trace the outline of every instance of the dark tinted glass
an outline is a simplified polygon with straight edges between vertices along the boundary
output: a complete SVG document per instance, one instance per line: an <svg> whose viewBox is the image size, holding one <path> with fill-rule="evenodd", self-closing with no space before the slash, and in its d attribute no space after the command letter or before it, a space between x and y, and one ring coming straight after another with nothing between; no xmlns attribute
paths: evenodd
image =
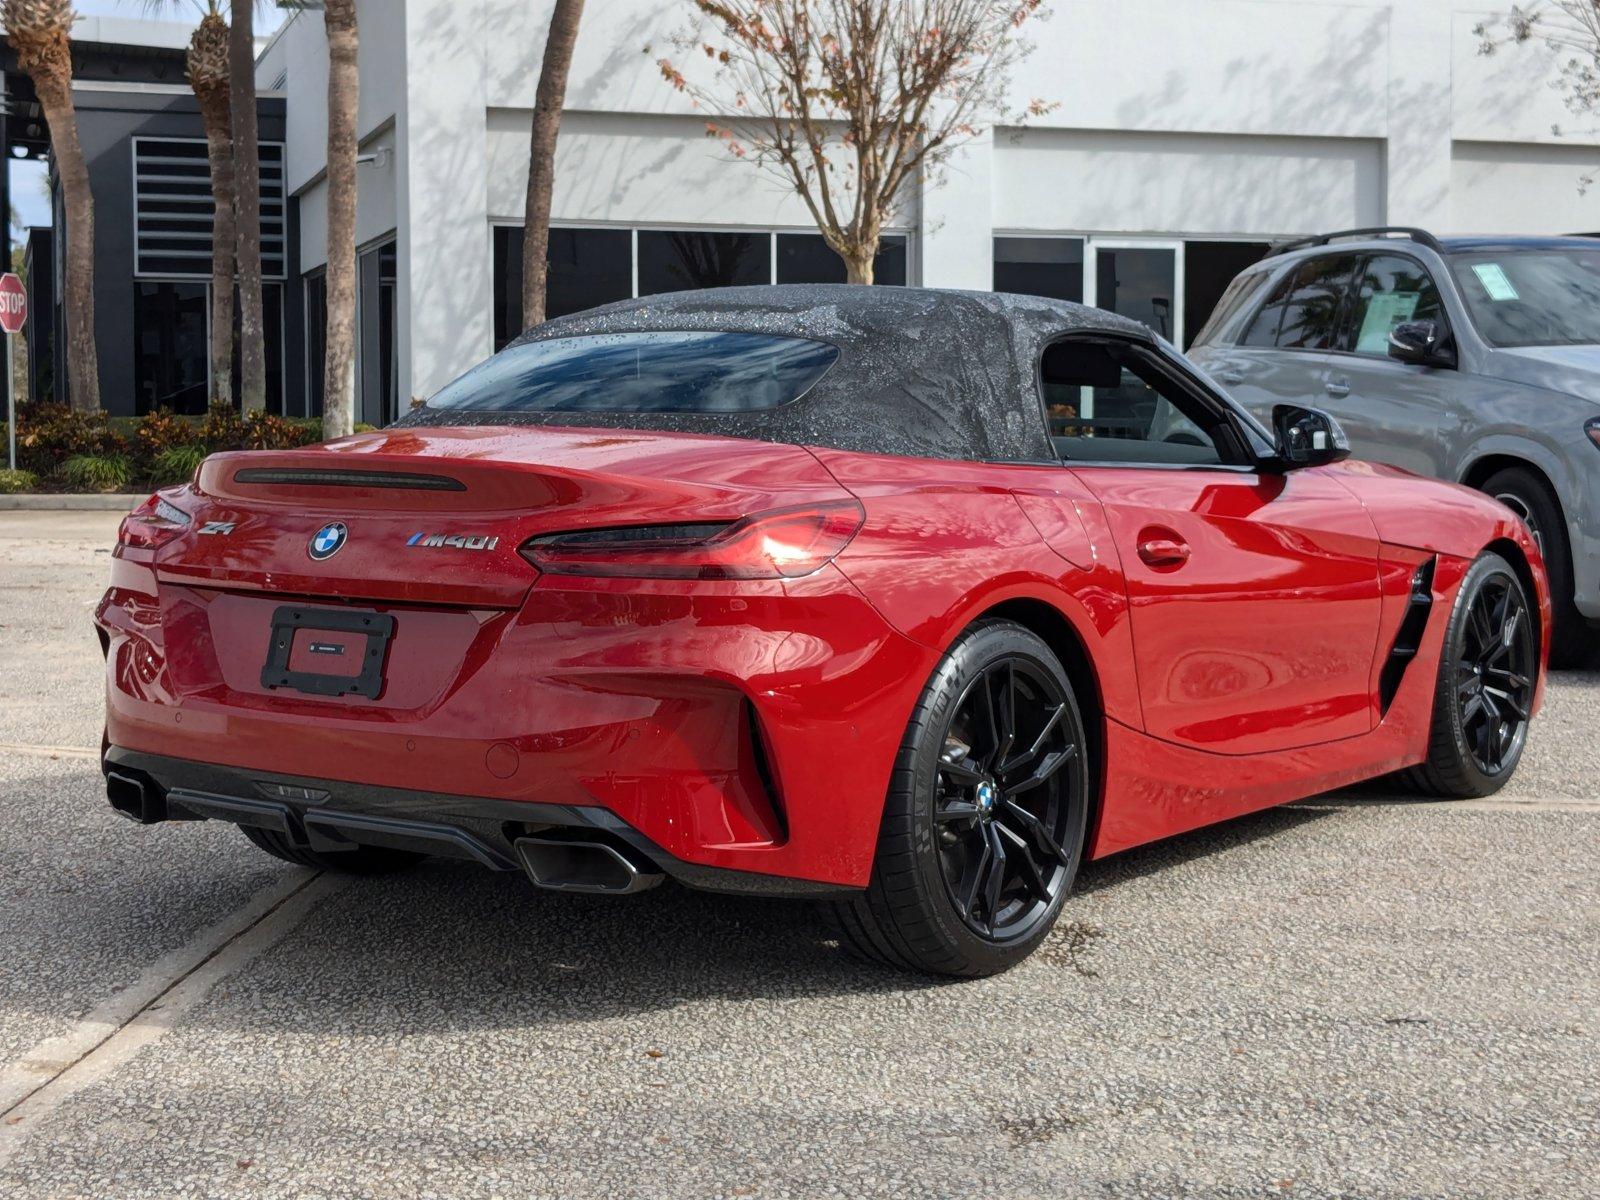
<svg viewBox="0 0 1600 1200"><path fill-rule="evenodd" d="M1238 341L1242 346L1267 347L1275 345L1285 306L1294 284L1294 276L1292 272L1279 280L1265 301L1246 324Z"/></svg>
<svg viewBox="0 0 1600 1200"><path fill-rule="evenodd" d="M1400 255L1378 255L1367 260L1352 306L1351 320L1345 324L1335 348L1376 357L1387 357L1389 332L1402 321L1429 320L1436 322L1438 336L1442 339L1446 332L1445 319L1438 291L1431 277L1419 261Z"/></svg>
<svg viewBox="0 0 1600 1200"><path fill-rule="evenodd" d="M1237 300L1227 317L1238 312L1240 301L1235 287L1241 272L1264 257L1270 248L1266 242L1250 242L1194 240L1185 242L1184 261L1184 317L1186 346L1198 345L1198 333L1207 328L1226 295ZM1249 276L1259 284L1263 276ZM1210 329L1213 334L1220 323Z"/></svg>
<svg viewBox="0 0 1600 1200"><path fill-rule="evenodd" d="M845 283L847 274L843 260L829 248L820 234L777 234L777 283ZM906 283L906 257L907 239L903 236L885 236L880 241L880 249L874 260L874 284L902 286Z"/></svg>
<svg viewBox="0 0 1600 1200"><path fill-rule="evenodd" d="M558 229L551 229L547 254L546 317L555 318L632 296L632 235L626 229ZM497 351L522 332L522 277L523 231L520 227L497 227L494 231L493 262L494 284L494 334Z"/></svg>
<svg viewBox="0 0 1600 1200"><path fill-rule="evenodd" d="M1485 340L1496 346L1577 345L1600 344L1600 251L1531 249L1455 255L1450 263L1473 320Z"/></svg>
<svg viewBox="0 0 1600 1200"><path fill-rule="evenodd" d="M1039 296L1079 303L1083 301L1084 241L1077 238L1048 238L996 237L993 244L994 264L994 289L1000 292Z"/></svg>
<svg viewBox="0 0 1600 1200"><path fill-rule="evenodd" d="M266 374L266 411L275 414L282 414L283 395L282 382L283 350L282 285L267 283L263 285L263 303L264 343ZM241 395L240 359L235 355L232 372L233 395L237 398ZM236 294L234 317L235 347L243 343L240 327L241 311Z"/></svg>
<svg viewBox="0 0 1600 1200"><path fill-rule="evenodd" d="M1268 276L1264 273L1240 275L1228 287L1198 334L1191 342L1191 348L1209 345L1218 339L1241 311L1259 296Z"/></svg>
<svg viewBox="0 0 1600 1200"><path fill-rule="evenodd" d="M1215 423L1182 388L1148 362L1116 346L1089 340L1069 339L1047 347L1041 361L1041 378L1049 430L1057 454L1068 461L1215 465L1225 461L1224 448L1214 432L1197 423L1197 417L1214 427Z"/></svg>
<svg viewBox="0 0 1600 1200"><path fill-rule="evenodd" d="M638 236L638 287L640 295L704 288L771 283L771 243L769 234L695 232L691 231L639 231Z"/></svg>
<svg viewBox="0 0 1600 1200"><path fill-rule="evenodd" d="M1097 250L1097 291L1096 304L1100 308L1140 322L1171 341L1177 336L1174 326L1174 304L1177 256L1175 250L1149 247L1102 247Z"/></svg>
<svg viewBox="0 0 1600 1200"><path fill-rule="evenodd" d="M204 283L142 283L135 283L134 324L136 413L144 414L158 408L185 414L205 413L208 399L208 341L207 288Z"/></svg>
<svg viewBox="0 0 1600 1200"><path fill-rule="evenodd" d="M304 277L305 309L306 370L308 415L319 416L323 413L326 358L327 289L325 272Z"/></svg>
<svg viewBox="0 0 1600 1200"><path fill-rule="evenodd" d="M529 412L660 412L733 413L772 409L796 399L814 386L838 357L837 347L797 338L731 332L643 332L577 336L537 341L507 349L445 387L428 402L429 409Z"/></svg>
<svg viewBox="0 0 1600 1200"><path fill-rule="evenodd" d="M1279 348L1326 350L1334 348L1337 332L1358 260L1357 256L1345 255L1308 260L1295 270L1292 289L1285 303L1276 343Z"/></svg>

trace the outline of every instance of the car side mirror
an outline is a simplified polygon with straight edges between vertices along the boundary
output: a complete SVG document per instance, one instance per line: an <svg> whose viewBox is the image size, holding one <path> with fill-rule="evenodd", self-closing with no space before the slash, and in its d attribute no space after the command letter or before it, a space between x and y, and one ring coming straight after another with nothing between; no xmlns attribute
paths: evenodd
<svg viewBox="0 0 1600 1200"><path fill-rule="evenodd" d="M1349 441L1337 420L1325 411L1280 403L1271 410L1279 463L1286 469L1323 465L1350 457Z"/></svg>
<svg viewBox="0 0 1600 1200"><path fill-rule="evenodd" d="M1400 322L1391 331L1388 338L1387 352L1390 357L1414 365L1436 367L1453 367L1457 364L1455 354L1448 346L1441 343L1437 323L1429 319Z"/></svg>

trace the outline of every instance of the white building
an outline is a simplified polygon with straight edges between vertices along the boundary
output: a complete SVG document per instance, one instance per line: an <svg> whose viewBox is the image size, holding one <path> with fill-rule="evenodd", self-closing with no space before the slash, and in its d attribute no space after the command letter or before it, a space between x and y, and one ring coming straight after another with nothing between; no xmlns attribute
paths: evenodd
<svg viewBox="0 0 1600 1200"><path fill-rule="evenodd" d="M1550 233L1600 229L1600 194L1581 196L1579 178L1600 162L1600 139L1557 136L1551 127L1568 123L1548 51L1528 46L1482 58L1472 28L1496 7L1457 0L1055 0L1052 18L1031 28L1036 50L1013 79L1016 109L1035 96L1060 105L1022 130L1000 127L961 150L945 182L909 198L879 278L931 286L1040 291L1129 311L1181 341L1196 331L1233 271L1279 236L1379 224L1423 225L1437 233ZM387 419L410 397L425 397L516 332L520 234L531 111L550 0L361 0L360 210L363 419ZM836 270L797 197L705 136L704 117L661 79L654 62L694 12L683 0L588 0L558 146L552 311L709 280L782 281ZM300 277L307 293L307 385L316 393L319 274L324 262L326 46L319 12L293 15L260 55L260 85L287 95L286 188L298 200Z"/></svg>

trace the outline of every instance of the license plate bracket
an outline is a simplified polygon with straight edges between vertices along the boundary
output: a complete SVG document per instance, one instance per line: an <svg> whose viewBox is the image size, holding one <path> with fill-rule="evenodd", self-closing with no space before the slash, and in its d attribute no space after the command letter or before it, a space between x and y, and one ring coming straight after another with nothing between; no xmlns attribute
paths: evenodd
<svg viewBox="0 0 1600 1200"><path fill-rule="evenodd" d="M376 700L382 690L386 652L395 627L395 617L371 611L319 609L284 604L273 612L268 656L261 675L261 685L269 689L286 688L313 695L330 696L354 695ZM340 661L335 664L344 670L326 672L307 669L307 657L325 654ZM331 635L320 639L315 636L320 633ZM359 653L359 662L351 661Z"/></svg>

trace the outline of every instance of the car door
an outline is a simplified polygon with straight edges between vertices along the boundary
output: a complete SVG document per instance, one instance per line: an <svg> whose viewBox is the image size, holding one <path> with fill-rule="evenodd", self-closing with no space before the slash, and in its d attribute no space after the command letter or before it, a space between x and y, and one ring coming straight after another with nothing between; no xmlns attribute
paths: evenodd
<svg viewBox="0 0 1600 1200"><path fill-rule="evenodd" d="M1367 733L1375 720L1371 689L1380 610L1377 531L1359 501L1324 469L1263 472L1237 415L1170 355L1116 339L1066 339L1047 348L1041 364L1046 391L1117 384L1122 397L1144 388L1151 417L1145 428L1112 436L1061 420L1051 430L1059 458L1101 504L1123 572L1130 605L1135 667L1145 729L1157 737L1206 751L1237 755L1284 750Z"/></svg>
<svg viewBox="0 0 1600 1200"><path fill-rule="evenodd" d="M1460 374L1451 367L1413 365L1388 357L1388 333L1403 320L1430 320L1435 323L1440 346L1451 345L1450 324L1438 290L1425 263L1411 255L1387 252L1368 255L1363 261L1347 319L1343 323L1325 382L1326 398L1319 404L1338 418L1357 457L1396 465L1424 474L1448 477L1445 431L1457 421L1452 398L1460 384Z"/></svg>
<svg viewBox="0 0 1600 1200"><path fill-rule="evenodd" d="M1235 343L1224 352L1216 349L1207 360L1208 370L1229 395L1264 423L1269 422L1272 408L1281 403L1322 407L1338 331L1343 320L1360 256L1346 252L1308 258L1283 275L1256 310L1240 327Z"/></svg>

